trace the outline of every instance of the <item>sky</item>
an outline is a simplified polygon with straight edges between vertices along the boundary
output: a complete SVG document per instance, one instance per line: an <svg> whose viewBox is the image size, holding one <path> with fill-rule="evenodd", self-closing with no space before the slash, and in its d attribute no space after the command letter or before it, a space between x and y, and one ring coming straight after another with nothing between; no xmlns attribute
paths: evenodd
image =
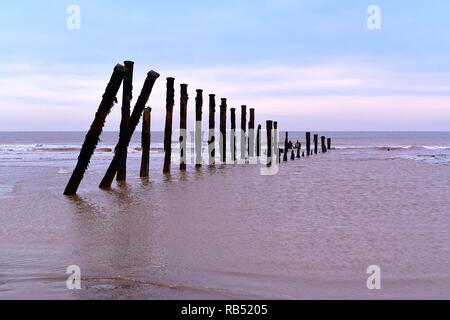
<svg viewBox="0 0 450 320"><path fill-rule="evenodd" d="M168 1L40 0L18 0L0 2L0 131L86 131L92 121L114 66L128 59L135 62L134 98L138 96L145 74L152 69L161 73L148 104L153 108L152 130L163 130L165 114L165 78L171 76L176 78L175 126L179 109L179 84L189 84L189 123L193 128L195 89L204 89L205 98L210 93L227 98L229 107L247 106L256 109L256 122L262 124L269 119L278 121L281 130L374 131L450 131L450 2L446 0L425 1L413 0L286 0ZM104 130L115 131L120 127L120 102L108 117ZM373 4L380 9L380 29L370 30L366 22L374 16L366 11ZM73 17L67 8L74 5L80 9L79 29L67 28Z"/></svg>

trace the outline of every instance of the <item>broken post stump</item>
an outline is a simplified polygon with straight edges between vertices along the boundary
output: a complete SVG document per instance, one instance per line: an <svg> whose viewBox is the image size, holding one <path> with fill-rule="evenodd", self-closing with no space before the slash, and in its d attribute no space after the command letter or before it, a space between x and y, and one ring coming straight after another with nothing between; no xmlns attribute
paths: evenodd
<svg viewBox="0 0 450 320"><path fill-rule="evenodd" d="M288 136L288 132L286 130L285 135L285 140L284 149L283 160L284 162L288 161L289 144Z"/></svg>
<svg viewBox="0 0 450 320"><path fill-rule="evenodd" d="M133 78L133 74L134 62L130 61L124 61L124 63L126 70L124 77L123 84L122 104L121 115L120 132L119 136L125 136L127 128L131 110L131 105L133 85L132 86ZM127 156L127 152L125 152L123 159L121 159L117 172L117 181L126 181L126 170Z"/></svg>
<svg viewBox="0 0 450 320"><path fill-rule="evenodd" d="M209 165L215 165L215 109L216 105L215 100L215 95L210 93L209 98L209 134L208 145L209 161Z"/></svg>
<svg viewBox="0 0 450 320"><path fill-rule="evenodd" d="M166 87L166 115L164 137L164 148L165 154L163 170L163 174L169 174L171 169L171 155L172 149L171 151L172 134L173 118L174 96L175 91L174 88L174 83L175 79L172 77L168 77Z"/></svg>
<svg viewBox="0 0 450 320"><path fill-rule="evenodd" d="M219 142L220 154L221 161L224 165L226 162L226 125L227 105L227 99L225 98L221 98L220 113L220 138Z"/></svg>
<svg viewBox="0 0 450 320"><path fill-rule="evenodd" d="M197 88L196 93L197 91L196 102L196 114L195 137L195 152L196 156L195 163L196 168L200 168L202 165L202 118L203 96L203 90Z"/></svg>
<svg viewBox="0 0 450 320"><path fill-rule="evenodd" d="M293 149L292 148L291 155L291 160L295 160L295 153Z"/></svg>
<svg viewBox="0 0 450 320"><path fill-rule="evenodd" d="M311 147L311 134L310 132L306 132L306 155L308 156L310 155Z"/></svg>
<svg viewBox="0 0 450 320"><path fill-rule="evenodd" d="M149 168L150 156L151 134L151 108L148 107L144 109L142 127L141 139L142 153L141 163L140 176L141 178L145 178L149 177Z"/></svg>
<svg viewBox="0 0 450 320"><path fill-rule="evenodd" d="M188 94L187 90L188 86L187 84L181 84L180 87L180 135L179 139L180 145L180 170L185 172L186 168L187 156L186 157L187 149L187 114Z"/></svg>
<svg viewBox="0 0 450 320"><path fill-rule="evenodd" d="M86 136L78 158L77 164L65 189L64 195L75 195L86 171L92 156L95 150L107 116L111 110L116 100L116 96L126 73L126 68L118 63L115 67L109 82L106 88L92 124Z"/></svg>
<svg viewBox="0 0 450 320"><path fill-rule="evenodd" d="M297 153L296 157L299 158L301 158L301 143L299 142L297 142Z"/></svg>
<svg viewBox="0 0 450 320"><path fill-rule="evenodd" d="M314 137L314 154L318 154L318 134L315 134Z"/></svg>
<svg viewBox="0 0 450 320"><path fill-rule="evenodd" d="M327 147L329 151L331 148L331 138L327 138Z"/></svg>
<svg viewBox="0 0 450 320"><path fill-rule="evenodd" d="M139 122L146 104L152 91L154 84L158 78L160 74L152 70L148 73L141 92L138 98L132 113L130 117L126 134L121 140L119 136L119 141L115 149L115 154L113 159L99 187L104 189L106 188L110 188L115 176L116 175L119 163L127 149L129 145L132 136Z"/></svg>
<svg viewBox="0 0 450 320"><path fill-rule="evenodd" d="M321 136L322 152L322 153L326 153L327 152L327 148L325 140L326 140L326 137L325 136Z"/></svg>

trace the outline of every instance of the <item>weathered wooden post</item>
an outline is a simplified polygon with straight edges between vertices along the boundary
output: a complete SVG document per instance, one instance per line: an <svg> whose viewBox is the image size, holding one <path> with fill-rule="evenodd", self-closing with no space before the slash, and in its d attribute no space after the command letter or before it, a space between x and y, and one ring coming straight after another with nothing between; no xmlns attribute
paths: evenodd
<svg viewBox="0 0 450 320"><path fill-rule="evenodd" d="M209 138L208 143L209 161L209 165L215 165L215 109L216 105L215 100L215 95L210 93L209 98Z"/></svg>
<svg viewBox="0 0 450 320"><path fill-rule="evenodd" d="M165 174L169 174L171 170L171 157L172 149L171 151L172 134L173 112L174 102L175 104L174 97L175 92L174 87L174 83L175 79L173 77L169 77L167 80L166 103L166 117L165 124L164 145L165 157L164 161L163 172Z"/></svg>
<svg viewBox="0 0 450 320"><path fill-rule="evenodd" d="M116 96L126 72L126 68L121 65L116 65L109 82L103 95L103 97L90 128L86 136L78 158L77 164L67 185L64 192L64 195L74 195L77 191L92 156L95 150L107 116L111 110L116 99Z"/></svg>
<svg viewBox="0 0 450 320"><path fill-rule="evenodd" d="M311 134L310 132L306 132L306 153L308 157L310 155L311 147Z"/></svg>
<svg viewBox="0 0 450 320"><path fill-rule="evenodd" d="M273 143L274 157L275 161L279 161L276 163L280 163L280 154L281 156L279 145L279 137L278 126L278 122L274 121L273 124L274 133L273 134Z"/></svg>
<svg viewBox="0 0 450 320"><path fill-rule="evenodd" d="M225 98L221 98L220 113L220 134L221 136L219 141L220 149L220 155L221 161L224 165L226 162L226 125L227 105L227 99Z"/></svg>
<svg viewBox="0 0 450 320"><path fill-rule="evenodd" d="M326 153L327 152L326 141L325 143L326 139L326 137L325 136L321 136L322 152L322 153Z"/></svg>
<svg viewBox="0 0 450 320"><path fill-rule="evenodd" d="M250 108L250 115L248 127L249 132L248 135L248 151L249 159L253 159L255 156L255 110L254 108Z"/></svg>
<svg viewBox="0 0 450 320"><path fill-rule="evenodd" d="M129 120L127 132L126 136L121 139L119 136L119 141L115 149L115 154L113 159L99 187L102 188L110 188L115 176L116 175L119 163L122 158L124 153L127 149L132 136L139 122L146 104L148 100L152 90L155 82L159 76L159 74L153 70L148 73L142 89L141 93L138 98L132 113Z"/></svg>
<svg viewBox="0 0 450 320"><path fill-rule="evenodd" d="M297 153L296 157L299 158L301 158L301 143L297 141Z"/></svg>
<svg viewBox="0 0 450 320"><path fill-rule="evenodd" d="M124 77L123 84L122 107L121 111L121 115L120 132L119 136L125 136L127 128L131 110L131 105L133 85L132 86L133 78L133 74L134 62L130 61L124 61L124 63L126 70ZM117 173L116 181L126 181L126 170L127 156L127 152L125 152L123 159L121 159Z"/></svg>
<svg viewBox="0 0 450 320"><path fill-rule="evenodd" d="M195 150L196 158L195 163L196 168L200 168L202 165L202 118L203 96L203 90L197 88L196 93L197 91L196 102L196 114L195 137Z"/></svg>
<svg viewBox="0 0 450 320"><path fill-rule="evenodd" d="M273 121L267 120L269 121L266 121L267 141L267 166L269 166L269 168L272 164L272 135Z"/></svg>
<svg viewBox="0 0 450 320"><path fill-rule="evenodd" d="M236 161L237 160L236 157L236 111L235 107L230 109L231 113L231 126L230 139L230 143L231 157L232 161Z"/></svg>
<svg viewBox="0 0 450 320"><path fill-rule="evenodd" d="M327 147L329 151L331 148L331 138L327 138Z"/></svg>
<svg viewBox="0 0 450 320"><path fill-rule="evenodd" d="M291 160L295 160L295 153L293 149L292 148L291 155Z"/></svg>
<svg viewBox="0 0 450 320"><path fill-rule="evenodd" d="M244 161L245 161L246 157L246 134L247 110L245 105L242 105L241 108L241 131L240 148L241 160Z"/></svg>
<svg viewBox="0 0 450 320"><path fill-rule="evenodd" d="M314 154L318 154L318 134L314 134Z"/></svg>
<svg viewBox="0 0 450 320"><path fill-rule="evenodd" d="M258 159L260 157L261 147L261 125L259 124L257 129L256 146L256 153Z"/></svg>
<svg viewBox="0 0 450 320"><path fill-rule="evenodd" d="M141 164L140 177L145 178L149 177L149 168L150 156L151 134L151 108L148 107L144 109L143 117L142 130L141 139L142 153Z"/></svg>
<svg viewBox="0 0 450 320"><path fill-rule="evenodd" d="M285 140L284 149L283 160L284 162L288 161L288 152L289 152L288 148L289 144L288 139L288 133L286 130L285 135Z"/></svg>
<svg viewBox="0 0 450 320"><path fill-rule="evenodd" d="M181 84L180 87L181 88L180 93L180 135L179 139L180 145L180 170L185 172L186 168L187 155L186 157L187 149L187 114L188 94L187 90L188 86L187 84Z"/></svg>

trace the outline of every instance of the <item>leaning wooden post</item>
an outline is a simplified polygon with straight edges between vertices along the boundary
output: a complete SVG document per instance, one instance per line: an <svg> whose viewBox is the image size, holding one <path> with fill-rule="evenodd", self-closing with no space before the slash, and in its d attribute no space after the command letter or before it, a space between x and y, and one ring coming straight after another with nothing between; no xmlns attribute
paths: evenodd
<svg viewBox="0 0 450 320"><path fill-rule="evenodd" d="M119 141L115 149L115 154L113 159L99 187L102 188L110 188L116 174L120 162L129 145L132 136L139 122L146 104L148 100L152 90L155 82L159 76L159 74L153 70L148 73L145 81L140 95L138 98L132 113L129 120L127 132L126 136L121 139L119 136Z"/></svg>
<svg viewBox="0 0 450 320"><path fill-rule="evenodd" d="M181 88L180 95L180 134L179 138L180 146L180 170L185 172L186 168L186 163L187 159L186 155L187 151L187 114L188 94L187 90L188 84L181 84L180 87Z"/></svg>
<svg viewBox="0 0 450 320"><path fill-rule="evenodd" d="M272 164L272 135L273 121L267 120L269 121L266 121L267 141L267 166L269 166L269 168Z"/></svg>
<svg viewBox="0 0 450 320"><path fill-rule="evenodd" d="M288 151L289 153L288 147L289 143L288 142L288 132L285 133L285 138L284 151L283 160L284 162L288 161Z"/></svg>
<svg viewBox="0 0 450 320"><path fill-rule="evenodd" d="M249 159L253 159L255 156L255 110L254 108L250 108L250 114L248 128L249 131L248 136L248 153Z"/></svg>
<svg viewBox="0 0 450 320"><path fill-rule="evenodd" d="M219 142L220 148L220 155L221 161L224 165L226 162L226 125L227 105L227 99L225 98L221 98L220 113L220 138Z"/></svg>
<svg viewBox="0 0 450 320"><path fill-rule="evenodd" d="M196 158L195 163L196 168L200 168L202 165L202 118L203 96L203 90L197 88L196 93L197 91L196 102L196 114L195 137L195 150Z"/></svg>
<svg viewBox="0 0 450 320"><path fill-rule="evenodd" d="M314 154L318 154L318 134L315 134L314 137Z"/></svg>
<svg viewBox="0 0 450 320"><path fill-rule="evenodd" d="M141 178L145 178L149 177L149 167L150 155L151 133L151 108L148 107L144 109L143 118L141 139L142 151L141 165L140 176Z"/></svg>
<svg viewBox="0 0 450 320"><path fill-rule="evenodd" d="M242 105L241 108L241 133L240 146L240 150L241 160L244 161L245 161L246 157L246 136L247 110L245 105Z"/></svg>
<svg viewBox="0 0 450 320"><path fill-rule="evenodd" d="M231 113L231 124L230 141L231 159L232 161L236 161L236 111L235 107L230 109Z"/></svg>
<svg viewBox="0 0 450 320"><path fill-rule="evenodd" d="M126 72L126 68L121 65L116 65L109 82L103 95L103 97L90 128L87 134L79 155L77 164L67 185L64 192L64 195L74 195L77 191L92 156L95 150L107 116L111 110L116 99L116 96Z"/></svg>
<svg viewBox="0 0 450 320"><path fill-rule="evenodd" d="M310 132L306 132L306 152L307 156L310 156L311 146L311 134Z"/></svg>
<svg viewBox="0 0 450 320"><path fill-rule="evenodd" d="M174 88L174 83L175 79L172 77L167 78L166 93L166 118L165 123L164 144L165 158L164 160L163 173L166 174L170 173L171 167L171 152L172 132L173 118L174 96L175 91Z"/></svg>
<svg viewBox="0 0 450 320"><path fill-rule="evenodd" d="M121 113L120 133L119 136L125 136L126 132L131 110L132 91L133 87L132 83L133 81L133 74L134 62L130 61L124 61L126 71L123 82L122 108ZM123 158L120 162L119 167L117 173L117 181L126 181L126 171L127 153L126 151Z"/></svg>
<svg viewBox="0 0 450 320"><path fill-rule="evenodd" d="M209 161L209 165L215 165L215 109L216 105L215 100L215 95L210 93L209 98L209 134L208 145Z"/></svg>
<svg viewBox="0 0 450 320"><path fill-rule="evenodd" d="M273 136L273 142L274 158L277 163L280 163L280 154L279 141L278 122L274 121L273 124L273 131L274 129Z"/></svg>
<svg viewBox="0 0 450 320"><path fill-rule="evenodd" d="M258 159L260 157L261 149L261 125L259 124L257 129L256 144L256 155Z"/></svg>
<svg viewBox="0 0 450 320"><path fill-rule="evenodd" d="M329 151L331 148L331 138L327 138L327 147Z"/></svg>
<svg viewBox="0 0 450 320"><path fill-rule="evenodd" d="M327 151L326 141L326 137L325 136L321 136L321 137L322 153L326 153Z"/></svg>

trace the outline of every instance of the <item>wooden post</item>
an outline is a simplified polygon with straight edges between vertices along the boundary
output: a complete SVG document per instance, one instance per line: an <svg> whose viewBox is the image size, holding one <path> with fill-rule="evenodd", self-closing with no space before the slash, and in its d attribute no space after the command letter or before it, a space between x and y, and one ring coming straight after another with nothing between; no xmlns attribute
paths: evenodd
<svg viewBox="0 0 450 320"><path fill-rule="evenodd" d="M171 157L172 149L171 151L172 133L173 118L174 96L175 91L174 88L174 83L175 79L172 77L167 78L166 93L166 117L165 124L164 145L165 157L164 161L163 172L165 174L169 174L171 169Z"/></svg>
<svg viewBox="0 0 450 320"><path fill-rule="evenodd" d="M122 106L121 115L120 132L119 136L125 136L127 128L131 110L132 91L133 87L132 83L133 81L133 74L134 62L130 61L124 61L126 72L124 78L123 85ZM126 172L127 152L125 152L123 159L121 159L117 173L116 181L126 181Z"/></svg>
<svg viewBox="0 0 450 320"><path fill-rule="evenodd" d="M127 69L121 65L116 65L109 82L103 95L103 97L90 128L86 136L78 158L78 162L66 187L63 195L75 195L86 171L92 156L95 150L105 122L105 120L115 102L117 93L124 78Z"/></svg>
<svg viewBox="0 0 450 320"><path fill-rule="evenodd" d="M327 141L327 147L329 151L331 148L331 138L328 138Z"/></svg>
<svg viewBox="0 0 450 320"><path fill-rule="evenodd" d="M215 106L216 108L215 99L215 95L210 93L209 98L209 138L208 143L209 161L209 165L215 165Z"/></svg>
<svg viewBox="0 0 450 320"><path fill-rule="evenodd" d="M245 161L246 157L246 132L247 112L246 108L248 108L244 105L242 105L241 108L241 131L240 148L241 160L244 161Z"/></svg>
<svg viewBox="0 0 450 320"><path fill-rule="evenodd" d="M295 153L293 149L292 148L291 155L291 160L295 160Z"/></svg>
<svg viewBox="0 0 450 320"><path fill-rule="evenodd" d="M308 156L310 155L311 147L311 134L310 132L306 132L306 155Z"/></svg>
<svg viewBox="0 0 450 320"><path fill-rule="evenodd" d="M231 157L232 161L236 161L237 160L236 157L236 111L235 107L230 109L231 113L231 126L230 139L230 143Z"/></svg>
<svg viewBox="0 0 450 320"><path fill-rule="evenodd" d="M314 136L314 154L317 154L318 152L318 136L316 133Z"/></svg>
<svg viewBox="0 0 450 320"><path fill-rule="evenodd" d="M256 154L258 159L260 157L261 147L261 140L260 142L261 136L261 125L259 124L257 129L256 146Z"/></svg>
<svg viewBox="0 0 450 320"><path fill-rule="evenodd" d="M283 156L283 160L284 162L288 161L288 151L289 153L288 146L288 133L286 130L285 137L284 152Z"/></svg>
<svg viewBox="0 0 450 320"><path fill-rule="evenodd" d="M151 108L148 107L144 109L143 117L142 132L141 140L142 152L141 164L140 177L145 178L149 177L149 166L150 156L151 134Z"/></svg>
<svg viewBox="0 0 450 320"><path fill-rule="evenodd" d="M221 161L224 165L226 162L226 125L227 105L227 101L226 97L221 99L220 112L220 134L221 136L219 141L220 149Z"/></svg>
<svg viewBox="0 0 450 320"><path fill-rule="evenodd" d="M121 139L119 136L119 141L115 149L115 154L113 159L99 187L102 188L110 188L118 169L119 163L127 149L132 136L139 122L146 104L152 91L155 82L159 76L159 74L153 70L148 73L145 81L140 95L138 98L130 118L128 125L127 133L125 137Z"/></svg>
<svg viewBox="0 0 450 320"><path fill-rule="evenodd" d="M250 115L248 127L249 131L248 136L248 153L249 159L253 159L255 156L255 110L254 108L250 108Z"/></svg>
<svg viewBox="0 0 450 320"><path fill-rule="evenodd" d="M200 168L202 165L202 118L203 96L203 90L197 88L196 93L197 91L196 102L196 114L195 137L195 150L196 158L195 162L196 164L196 168Z"/></svg>
<svg viewBox="0 0 450 320"><path fill-rule="evenodd" d="M180 145L180 170L185 172L186 168L186 163L187 159L186 155L187 151L187 114L188 94L187 90L188 86L187 84L181 84L180 87L181 88L180 93L180 135L179 139Z"/></svg>
<svg viewBox="0 0 450 320"><path fill-rule="evenodd" d="M322 153L326 153L327 151L326 141L326 137L325 136L321 136L322 152Z"/></svg>
<svg viewBox="0 0 450 320"><path fill-rule="evenodd" d="M267 141L267 166L269 166L269 168L272 164L272 135L273 121L267 120L269 121L266 121Z"/></svg>
<svg viewBox="0 0 450 320"><path fill-rule="evenodd" d="M281 156L279 145L279 137L278 126L278 122L274 121L273 124L273 130L274 128L273 137L273 145L274 155L275 161L279 161L276 163L280 163L280 154Z"/></svg>
<svg viewBox="0 0 450 320"><path fill-rule="evenodd" d="M299 158L301 158L301 144L298 140L297 143L297 153L296 157Z"/></svg>

